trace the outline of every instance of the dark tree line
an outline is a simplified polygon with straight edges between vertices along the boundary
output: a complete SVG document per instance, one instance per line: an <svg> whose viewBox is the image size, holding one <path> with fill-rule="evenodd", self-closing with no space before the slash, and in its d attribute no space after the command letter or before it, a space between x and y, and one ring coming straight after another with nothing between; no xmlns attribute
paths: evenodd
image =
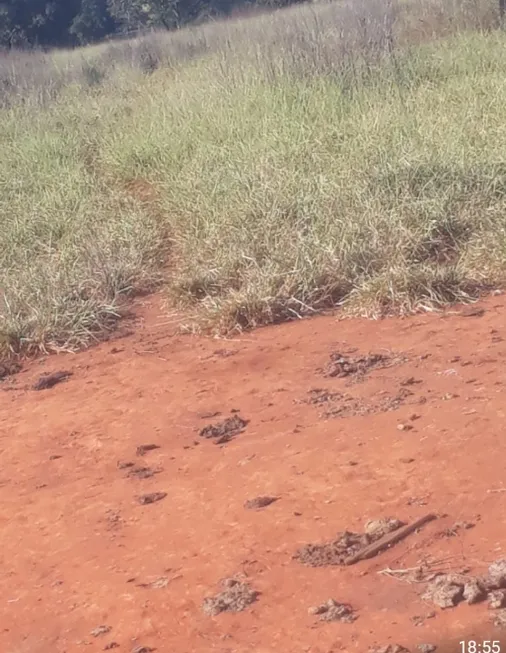
<svg viewBox="0 0 506 653"><path fill-rule="evenodd" d="M101 39L112 34L152 28L174 29L204 17L226 15L236 6L250 4L288 4L293 0L0 0L0 47L14 47L31 46L48 47L69 46L87 43Z"/></svg>

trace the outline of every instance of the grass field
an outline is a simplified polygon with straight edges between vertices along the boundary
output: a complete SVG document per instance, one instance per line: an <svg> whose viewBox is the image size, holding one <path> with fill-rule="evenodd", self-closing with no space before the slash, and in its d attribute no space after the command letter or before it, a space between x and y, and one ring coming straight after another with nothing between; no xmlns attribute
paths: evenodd
<svg viewBox="0 0 506 653"><path fill-rule="evenodd" d="M348 311L372 316L437 306L472 297L504 283L506 266L506 35L498 29L494 5L409 0L381 9L372 1L361 3L313 3L267 15L231 20L170 34L154 34L131 41L118 41L72 52L3 54L0 59L0 352L76 349L113 327L130 295L164 286L170 302L185 309L190 327L228 331L311 314L338 304Z"/></svg>

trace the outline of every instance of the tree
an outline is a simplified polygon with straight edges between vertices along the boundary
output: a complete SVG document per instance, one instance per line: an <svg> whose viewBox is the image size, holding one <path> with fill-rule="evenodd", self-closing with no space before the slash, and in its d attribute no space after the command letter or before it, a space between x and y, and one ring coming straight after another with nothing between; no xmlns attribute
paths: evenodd
<svg viewBox="0 0 506 653"><path fill-rule="evenodd" d="M71 37L68 30L72 20L80 8L80 0L0 0L0 36L3 45L11 46L22 45L66 45L70 43Z"/></svg>
<svg viewBox="0 0 506 653"><path fill-rule="evenodd" d="M154 28L159 27L169 29L175 28L180 25L178 0L108 0L107 3L110 14L120 25L123 31L130 31L140 29Z"/></svg>
<svg viewBox="0 0 506 653"><path fill-rule="evenodd" d="M84 44L99 39L103 38L114 31L117 26L108 9L107 0L81 0L81 4L79 12L75 15L69 29L69 33L75 37L80 44Z"/></svg>

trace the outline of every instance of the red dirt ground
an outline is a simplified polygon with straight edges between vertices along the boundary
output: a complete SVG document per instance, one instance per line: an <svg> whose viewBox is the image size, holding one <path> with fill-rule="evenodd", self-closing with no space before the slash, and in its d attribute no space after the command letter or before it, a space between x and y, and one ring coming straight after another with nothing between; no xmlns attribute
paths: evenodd
<svg viewBox="0 0 506 653"><path fill-rule="evenodd" d="M425 586L380 574L381 569L409 569L423 559L444 570L483 573L489 563L506 555L506 429L506 333L504 296L483 301L484 315L426 315L405 319L339 321L331 316L266 328L228 342L177 334L153 297L137 310L140 318L132 334L76 355L58 355L26 365L24 371L0 384L0 559L1 563L0 650L7 653L68 653L101 650L114 641L120 653L144 646L170 653L267 653L367 651L370 646L398 642L414 651L419 643L435 643L441 650L458 652L461 639L498 639L502 635L493 629L486 603L443 611L420 600ZM377 557L349 567L310 568L292 558L305 543L327 541L344 529L362 531L367 519L389 516L411 522L430 511L442 516ZM359 384L321 374L332 352L352 349L361 353L389 351L407 356L407 362L385 369L374 370ZM348 394L374 405L406 388L413 392L396 411L328 418L321 416L332 405L303 402L315 387ZM202 599L219 591L221 579L242 572L261 597L243 612L210 617L202 611ZM234 408L249 422L243 432L221 447L198 435L200 428L231 415ZM318 622L307 610L331 598L352 605L359 618L352 624ZM54 388L37 392L30 388L42 373L69 369L74 375ZM128 461L162 470L150 478L129 477L117 464ZM243 503L262 494L280 498L261 510L246 510ZM464 519L476 527L442 538L441 531ZM163 500L142 506L136 497L149 492L167 492ZM138 457L135 448L151 442L161 447ZM417 627L412 618L435 610L436 615ZM93 638L91 631L101 625L111 626L110 632ZM140 586L163 577L162 587ZM222 417L202 418L218 411Z"/></svg>

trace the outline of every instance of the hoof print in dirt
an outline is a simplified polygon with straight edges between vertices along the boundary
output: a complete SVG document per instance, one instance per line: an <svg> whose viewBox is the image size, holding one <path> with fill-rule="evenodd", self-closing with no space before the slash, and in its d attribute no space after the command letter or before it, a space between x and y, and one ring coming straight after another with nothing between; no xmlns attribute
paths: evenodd
<svg viewBox="0 0 506 653"><path fill-rule="evenodd" d="M389 644L385 646L374 647L369 649L369 653L410 653L409 649L397 644Z"/></svg>
<svg viewBox="0 0 506 653"><path fill-rule="evenodd" d="M270 505L278 500L278 497L266 496L258 496L258 497L248 500L244 504L244 508L251 510L257 510L262 509Z"/></svg>
<svg viewBox="0 0 506 653"><path fill-rule="evenodd" d="M421 653L433 653L437 650L437 646L433 644L430 644L424 643L417 646L417 650Z"/></svg>
<svg viewBox="0 0 506 653"><path fill-rule="evenodd" d="M208 597L204 599L202 607L204 613L210 616L215 616L223 612L240 612L244 610L258 599L259 593L251 588L249 584L243 582L235 578L228 578L221 582L225 589L213 597Z"/></svg>
<svg viewBox="0 0 506 653"><path fill-rule="evenodd" d="M155 450L160 448L160 446L155 444L142 444L144 445L139 445L136 450L136 455L139 456L144 456L147 452Z"/></svg>
<svg viewBox="0 0 506 653"><path fill-rule="evenodd" d="M368 547L385 536L402 527L403 523L396 519L370 520L365 526L365 533L355 533L347 531L340 534L337 539L324 544L308 544L298 550L293 557L303 564L314 567L346 565Z"/></svg>
<svg viewBox="0 0 506 653"><path fill-rule="evenodd" d="M93 637L98 637L102 635L109 633L112 629L110 626L106 625L100 625L92 630L90 633Z"/></svg>
<svg viewBox="0 0 506 653"><path fill-rule="evenodd" d="M350 605L339 603L333 599L329 599L324 603L314 607L311 607L308 611L310 615L314 615L319 617L320 621L338 621L342 623L351 623L358 618Z"/></svg>
<svg viewBox="0 0 506 653"><path fill-rule="evenodd" d="M208 425L199 431L199 435L204 438L214 440L215 444L223 444L228 442L243 431L249 422L236 414L235 415L215 424Z"/></svg>
<svg viewBox="0 0 506 653"><path fill-rule="evenodd" d="M167 492L154 492L152 493L145 494L138 497L138 502L142 505L146 505L154 503L159 501L163 499L167 496Z"/></svg>
<svg viewBox="0 0 506 653"><path fill-rule="evenodd" d="M104 647L104 650L112 650L116 648L119 648L119 644L118 643L113 641L114 642L111 642Z"/></svg>
<svg viewBox="0 0 506 653"><path fill-rule="evenodd" d="M52 388L58 384L65 381L73 375L73 373L69 371L59 371L49 374L45 374L41 376L38 380L32 387L34 391L39 391Z"/></svg>

